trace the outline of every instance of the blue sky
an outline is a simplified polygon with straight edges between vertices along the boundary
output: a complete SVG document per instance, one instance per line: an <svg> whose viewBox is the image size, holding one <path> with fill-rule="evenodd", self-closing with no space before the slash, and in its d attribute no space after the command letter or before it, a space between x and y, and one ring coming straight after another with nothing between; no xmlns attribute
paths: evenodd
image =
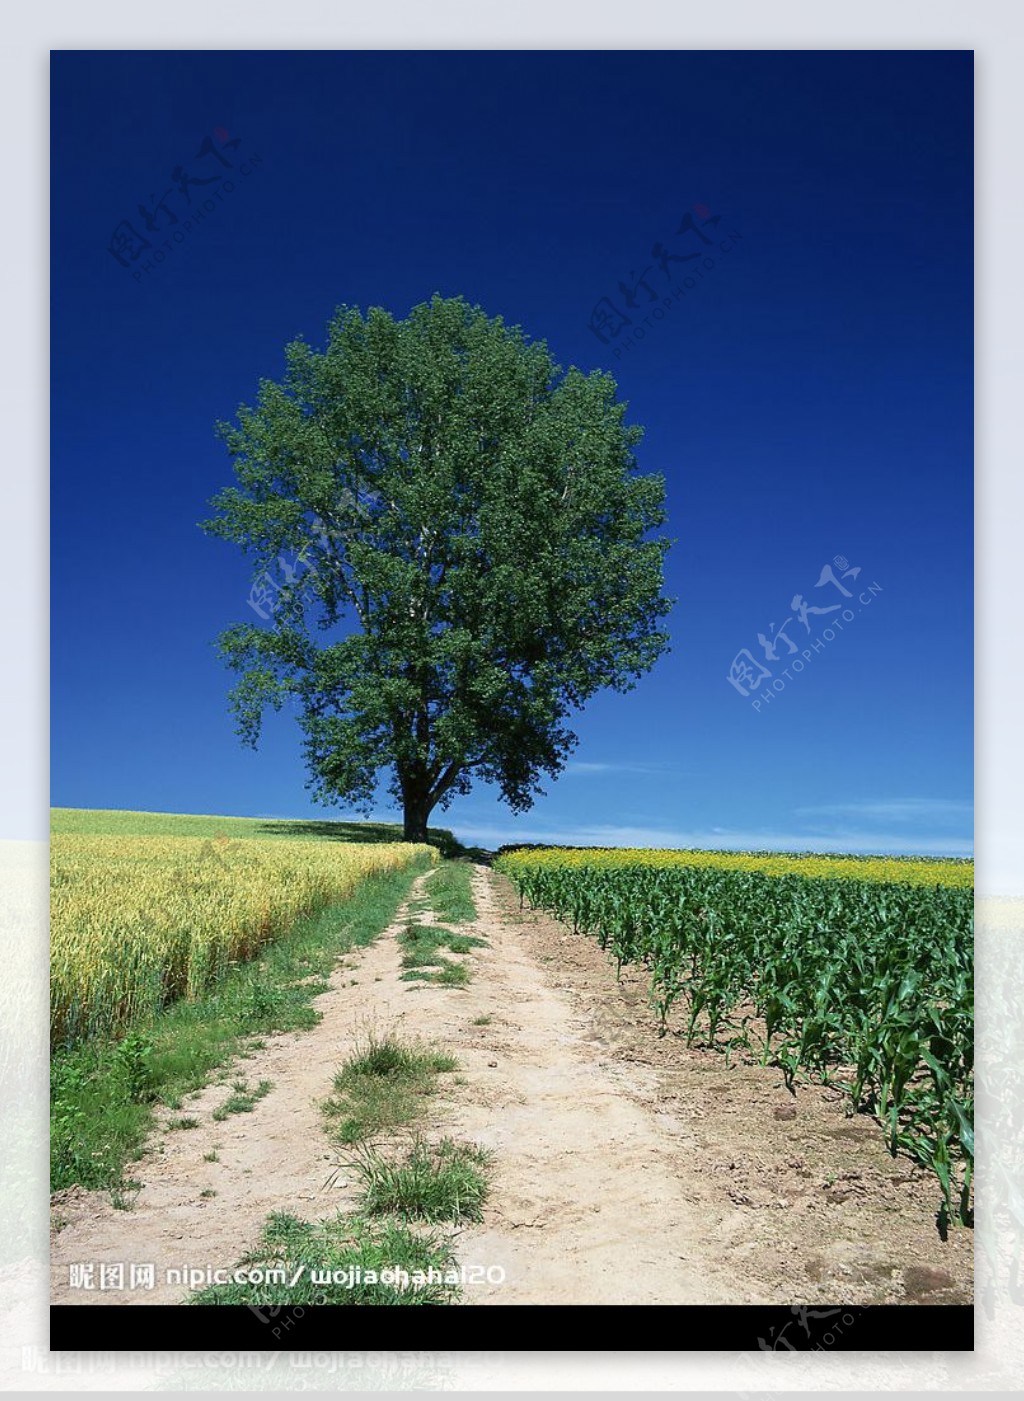
<svg viewBox="0 0 1024 1401"><path fill-rule="evenodd" d="M668 479L672 650L631 694L599 696L579 719L576 760L528 815L514 819L485 788L457 801L441 820L466 838L969 854L972 828L972 59L968 52L713 53L58 53L53 61L52 800L56 805L281 816L324 815L309 802L294 717L274 717L256 755L237 744L214 640L226 625L251 618L246 560L196 528L231 468L212 426L282 370L282 346L300 333L317 345L336 304L384 305L400 316L435 292L461 295L548 342L560 363L610 369L645 434L638 465ZM633 320L603 342L589 323L605 296ZM630 312L618 287L640 275L659 297ZM744 696L726 678L738 655L762 680ZM757 640L790 620L774 661ZM157 246L114 242L123 220ZM652 249L711 258L661 267ZM184 235L187 197L212 204ZM839 612L801 616L795 599ZM678 230L689 214L710 242ZM162 232L145 234L141 203ZM158 263L158 245L182 232Z"/></svg>

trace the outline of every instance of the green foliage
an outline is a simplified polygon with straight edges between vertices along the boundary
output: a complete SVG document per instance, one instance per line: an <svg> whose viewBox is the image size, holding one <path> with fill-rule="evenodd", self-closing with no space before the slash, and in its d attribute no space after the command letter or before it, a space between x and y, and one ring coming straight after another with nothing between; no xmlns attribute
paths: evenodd
<svg viewBox="0 0 1024 1401"><path fill-rule="evenodd" d="M241 546L280 586L270 624L241 623L221 635L222 653L239 678L231 697L242 739L255 745L266 708L298 701L312 790L321 801L371 804L381 770L391 774L391 791L404 806L406 838L422 840L428 812L470 789L473 779L494 783L515 812L530 807L543 773L557 777L576 741L567 721L599 689L629 690L668 644L659 624L670 606L661 593L665 541L650 534L664 522L662 478L637 474L633 453L642 431L627 424L610 375L556 366L546 346L461 300L435 297L398 322L384 309L341 308L331 322L323 353L298 340L287 347L284 379L261 382L257 401L219 429L234 462L237 484L220 492L205 530ZM279 582L281 560L299 562Z"/></svg>
<svg viewBox="0 0 1024 1401"><path fill-rule="evenodd" d="M149 1121L148 1111L125 1097L123 1081L115 1061L108 1067L107 1084L115 1086L112 1097L116 1110L104 1116L105 1133L99 1138L95 1133L97 1099L101 1102L106 1098L98 1084L93 1055L88 1052L72 1058L56 1060L51 1069L51 1106L50 1127L51 1191L77 1183L86 1188L110 1187L120 1178L125 1142L132 1142L137 1123Z"/></svg>
<svg viewBox="0 0 1024 1401"><path fill-rule="evenodd" d="M650 971L652 996L663 1025L675 1004L683 1006L686 1037L748 1046L782 1069L790 1085L801 1070L848 1090L851 1111L868 1110L881 1122L893 1153L903 1150L934 1171L942 1188L943 1218L955 1208L967 1221L973 1165L973 891L955 886L887 883L675 865L630 861L617 868L609 856L590 864L580 852L567 862L521 852L497 860L531 904L548 909L583 933L593 933L619 964L642 963ZM764 1035L756 1032L747 1008L760 1020Z"/></svg>
<svg viewBox="0 0 1024 1401"><path fill-rule="evenodd" d="M151 1060L153 1052L153 1044L150 1038L138 1031L132 1031L125 1036L114 1054L115 1066L123 1081L126 1097L133 1102L144 1102L152 1096L152 1073Z"/></svg>

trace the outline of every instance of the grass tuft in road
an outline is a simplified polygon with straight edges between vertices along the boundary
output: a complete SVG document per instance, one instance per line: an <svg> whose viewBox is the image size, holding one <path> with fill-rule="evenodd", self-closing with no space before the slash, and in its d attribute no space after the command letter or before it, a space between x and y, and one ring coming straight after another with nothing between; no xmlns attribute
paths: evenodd
<svg viewBox="0 0 1024 1401"><path fill-rule="evenodd" d="M451 1056L416 1045L404 1043L392 1035L371 1033L367 1040L343 1066L334 1079L335 1096L325 1102L323 1109L336 1139L345 1145L360 1142L377 1133L412 1123L422 1114L426 1099L437 1089L437 1075L457 1070L457 1061Z"/></svg>
<svg viewBox="0 0 1024 1401"><path fill-rule="evenodd" d="M469 983L471 976L470 970L466 964L443 959L431 960L433 967L412 967L402 974L402 981L428 983L448 987L463 988Z"/></svg>
<svg viewBox="0 0 1024 1401"><path fill-rule="evenodd" d="M491 1161L490 1153L477 1145L457 1142L446 1137L437 1147L418 1140L403 1160L394 1163L374 1150L366 1150L352 1162L364 1181L364 1210L371 1217L390 1214L434 1223L439 1222L480 1221L488 1188L483 1170Z"/></svg>
<svg viewBox="0 0 1024 1401"><path fill-rule="evenodd" d="M440 926L416 924L410 920L399 937L399 941L407 952L428 950L442 946L456 954L465 954L476 948L486 946L487 941L480 937L458 933Z"/></svg>
<svg viewBox="0 0 1024 1401"><path fill-rule="evenodd" d="M470 922L476 918L477 913L471 892L472 867L468 863L455 861L444 861L424 884L425 896L430 908L437 918L454 923Z"/></svg>
<svg viewBox="0 0 1024 1401"><path fill-rule="evenodd" d="M442 948L460 955L486 944L486 940L473 936L460 934L439 926L418 925L410 921L398 939L403 947L402 966L406 971L402 976L404 981L425 981L451 987L465 987L470 980L471 972L467 964L453 961L443 956Z"/></svg>
<svg viewBox="0 0 1024 1401"><path fill-rule="evenodd" d="M470 982L471 974L468 964L452 961L446 961L442 967L432 974L428 975L429 981L441 986L456 988L463 988Z"/></svg>
<svg viewBox="0 0 1024 1401"><path fill-rule="evenodd" d="M213 1111L212 1118L219 1122L234 1114L252 1112L257 1101L268 1093L272 1087L272 1082L262 1079L255 1088L251 1089L243 1082L236 1082L233 1086L233 1094L219 1107Z"/></svg>
<svg viewBox="0 0 1024 1401"><path fill-rule="evenodd" d="M339 1217L312 1224L282 1212L268 1218L257 1246L238 1263L251 1270L284 1269L284 1281L215 1285L191 1296L190 1304L241 1304L253 1307L340 1305L442 1305L455 1303L459 1297L458 1272L448 1241L432 1233L414 1232L403 1224Z"/></svg>

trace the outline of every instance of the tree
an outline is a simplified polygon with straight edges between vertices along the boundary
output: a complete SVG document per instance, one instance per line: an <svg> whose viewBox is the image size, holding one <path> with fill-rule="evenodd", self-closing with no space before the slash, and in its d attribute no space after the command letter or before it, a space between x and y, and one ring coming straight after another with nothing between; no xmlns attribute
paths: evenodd
<svg viewBox="0 0 1024 1401"><path fill-rule="evenodd" d="M542 343L459 299L435 297L399 322L382 308L337 310L323 353L298 340L288 346L282 382L261 381L256 407L240 407L236 422L217 425L232 458L237 482L212 500L217 512L202 528L240 545L275 582L272 618L233 626L220 639L221 652L239 677L231 696L241 738L255 747L266 708L297 701L313 795L369 809L381 770L391 772L390 793L402 803L405 840L425 841L429 815L479 779L495 783L513 812L531 807L542 774L557 776L578 740L566 722L600 688L628 691L668 645L659 623L671 605L661 594L665 539L650 536L664 521L662 477L638 474L632 452L643 430L627 425L611 375L559 369Z"/></svg>

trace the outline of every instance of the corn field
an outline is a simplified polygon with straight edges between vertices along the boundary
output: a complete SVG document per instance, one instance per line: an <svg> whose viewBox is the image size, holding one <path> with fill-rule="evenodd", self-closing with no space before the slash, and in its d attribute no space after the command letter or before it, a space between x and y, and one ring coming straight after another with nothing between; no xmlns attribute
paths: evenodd
<svg viewBox="0 0 1024 1401"><path fill-rule="evenodd" d="M313 842L300 839L230 839L226 837L85 835L56 831L51 844L51 1046L64 1050L92 1036L116 1034L175 999L195 997L218 981L231 966L253 957L263 945L285 933L296 920L349 897L359 882L375 874L394 871L435 854L431 847L394 843Z"/></svg>
<svg viewBox="0 0 1024 1401"><path fill-rule="evenodd" d="M870 1111L883 1127L891 1152L904 1151L934 1172L943 1190L943 1213L970 1219L973 1163L973 867L971 863L661 851L545 850L508 851L495 864L513 880L522 898L572 924L575 933L594 934L621 966L636 963L648 969L653 1001L665 1030L671 1013L681 1010L680 1030L691 1043L698 1035L712 1044L744 1047L782 1070L790 1087L801 1072L848 1092L850 1112Z"/></svg>

